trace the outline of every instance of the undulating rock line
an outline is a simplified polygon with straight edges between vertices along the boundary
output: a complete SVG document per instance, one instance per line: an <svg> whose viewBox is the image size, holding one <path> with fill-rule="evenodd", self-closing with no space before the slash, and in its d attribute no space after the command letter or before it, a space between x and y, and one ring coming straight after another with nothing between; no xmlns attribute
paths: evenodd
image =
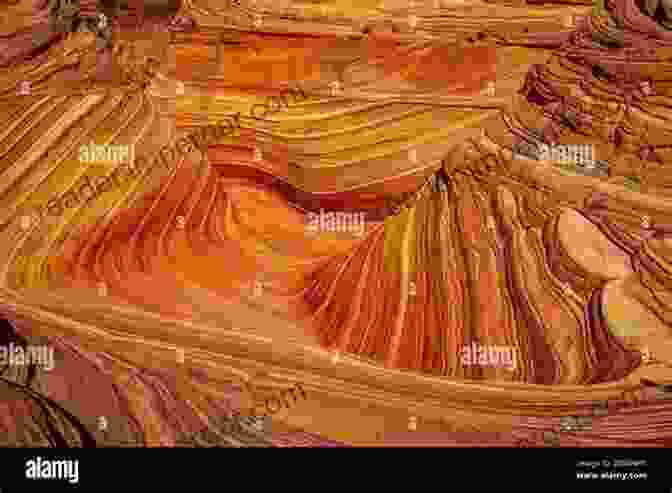
<svg viewBox="0 0 672 493"><path fill-rule="evenodd" d="M562 9L541 15L531 30L506 37L487 32L498 44L528 44L538 58L524 81L514 74L502 91L511 97L505 111L461 108L411 101L415 96L490 98L479 92L500 75L493 70L495 48L491 40L475 47L429 41L411 42L380 34L355 42L328 37L284 43L290 54L279 53L259 35L242 35L212 67L221 68L244 56L249 64L233 82L211 74L206 85L189 80L183 67L118 49L110 72L135 84L132 89L85 96L45 96L5 103L14 115L41 115L39 122L24 116L2 136L5 244L5 309L15 313L20 301L33 302L34 314L19 325L26 332L53 333L54 344L85 361L121 395L114 408L129 419L119 426L123 437L140 436L149 444L171 444L180 433L225 411L217 396L240 386L261 368L276 374L281 369L310 380L315 390L334 389L336 372L357 389L365 370L383 402L392 400L391 382L408 379L419 392L421 375L437 377L433 405L484 401L481 412L531 416L543 425L518 424L515 429L530 440L552 420L531 415L580 411L588 399L639 389L638 376L655 369L662 376L672 361L669 282L671 208L667 199L667 122L665 69L669 32L631 2L620 1L614 10L599 10L571 27ZM168 162L168 169L151 168L94 204L76 206L16 241L17 219L53 192L62 195L86 170L72 160L75 146L93 134L107 142L131 140L142 155L173 139L162 97L175 89L166 73L181 75L189 92L174 103L175 124L193 128L194 113L241 114L241 131ZM642 444L668 444L667 403L622 412L585 444L617 444L624 428ZM310 81L339 80L363 96L319 95L259 119L249 108L298 80L298 74ZM591 145L607 168L606 174L521 154L522 145ZM91 51L91 38L81 33L69 40L69 56L61 61L20 65L21 76L48 87ZM239 355L231 329L244 318L273 336L274 350L262 357L264 336ZM311 232L309 219L325 212L366 215L363 231L326 224ZM315 359L308 365L306 347L320 347L346 358L333 371ZM512 350L509 363L502 356L466 361L464 350L475 346ZM226 436L232 446L273 444L286 439L270 431L260 437ZM174 361L175 347L186 348L203 374L201 381ZM453 436L448 443L516 443L515 432L496 439ZM223 24L220 14L188 3L186 16ZM202 57L207 47L196 40L176 52L184 61ZM475 16L466 13L436 29L475 29ZM451 75L437 67L457 65L474 78ZM213 96L202 106L193 103L200 86ZM507 10L497 22L516 25L516 9ZM402 101L366 100L368 95L403 95ZM245 285L262 286L262 299L250 299ZM45 179L58 169L71 174L47 185ZM16 86L17 74L5 73L5 92ZM78 313L63 302L69 292L79 300ZM457 63L464 53L479 59L469 66ZM62 161L43 158L50 149L60 150ZM297 434L294 443L316 443L312 436ZM558 48L544 64L540 49ZM282 339L304 343L301 354ZM493 397L507 388L508 404ZM639 62L628 72L620 68L634 58ZM146 348L155 357L145 358L134 346ZM303 64L286 65L295 56L304 56ZM567 31L551 36L561 22Z"/></svg>

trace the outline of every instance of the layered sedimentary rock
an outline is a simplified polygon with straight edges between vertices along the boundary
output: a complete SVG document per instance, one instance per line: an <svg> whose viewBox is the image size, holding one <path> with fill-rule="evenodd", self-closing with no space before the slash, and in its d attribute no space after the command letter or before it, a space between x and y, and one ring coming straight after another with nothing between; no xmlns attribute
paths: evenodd
<svg viewBox="0 0 672 493"><path fill-rule="evenodd" d="M3 156L3 230L6 235L4 245L12 250L18 244L11 241L14 218L19 231L27 232L34 240L20 243L38 264L49 256L53 242L72 233L72 221L86 223L92 219L82 212L96 200L102 208L109 206L109 192L131 193L143 178L123 163L94 163L79 161L81 145L123 145L142 153L152 153L171 138L172 121L154 110L154 102L142 89L160 66L151 63L152 52L143 52L137 34L152 26L143 25L140 30L120 31L108 72L102 77L96 63L96 44L92 33L77 32L64 43L49 46L46 52L2 73L2 80ZM9 331L3 345L38 344L56 351L56 367L47 369L31 366L15 366L11 359L2 379L3 425L2 441L6 444L72 446L171 444L206 427L212 428L209 439L200 438L191 445L276 446L334 444L315 435L287 428L255 430L248 427L235 432L217 429L221 416L249 405L249 390L231 385L228 390L239 397L207 401L198 390L213 384L212 377L169 370L149 374L113 352L77 343L50 330L54 326L14 316L23 337ZM13 64L33 53L26 49L10 57ZM95 386L97 395L90 401L81 391ZM16 34L7 38L18 47L23 38ZM20 99L15 96L24 81L26 90ZM65 183L75 186L66 194L62 188ZM165 51L154 55L158 61L165 55ZM35 24L33 32L43 28Z"/></svg>
<svg viewBox="0 0 672 493"><path fill-rule="evenodd" d="M462 422L471 412L478 423L498 419L497 435L452 434L443 444L544 444L543 433L561 414L584 414L590 400L617 400L620 412L590 439L577 437L561 444L669 444L668 404L643 404L638 375L670 378L670 221L666 165L668 132L665 71L670 33L631 3L619 2L614 10L602 9L559 33L560 12L539 15L533 29L464 42L417 41L377 32L357 41L315 36L295 39L212 31L220 18L201 9L195 19L211 18L210 30L188 30L174 53L176 66L159 55L137 54L139 31L120 31L112 72L129 85L86 95L38 95L6 103L8 129L3 135L4 307L25 331L49 336L67 358L54 400L65 401L71 374L92 372L124 396L114 404L121 437L138 437L150 444L168 444L224 411L228 397L253 380L260 390L257 401L277 387L302 378L317 400L343 395L378 406L414 408ZM75 159L77 146L93 139L134 145L135 156L151 156L185 129L195 130L200 111L209 123L238 113L234 132L209 129L193 136L185 151L171 151L138 167L87 167ZM7 93L24 77L40 89L53 89L63 69L76 65L87 81L86 57L94 49L92 40L82 33L69 39L69 59L33 59L2 79ZM521 153L522 145L540 146L592 144L607 173ZM275 430L256 436L223 434L230 444L263 445L286 443L328 444L311 434ZM495 358L465 361L464 347L511 349L511 364ZM307 98L270 106L298 78L304 79ZM69 193L82 187L87 176L100 188L87 203ZM72 416L86 415L92 428L101 410L72 407ZM207 59L211 72L193 75L185 64ZM218 55L207 40L226 38L233 41ZM495 52L510 59L511 72L500 74ZM46 210L41 223L24 225L23 217ZM288 411L313 424L307 405ZM477 20L467 14L455 22L472 31ZM533 64L509 45L529 45ZM510 432L514 416L529 416L515 425L520 437ZM70 432L67 442L82 445L84 437ZM257 104L273 111L249 112ZM174 104L172 123L165 105ZM76 428L69 416L62 426Z"/></svg>

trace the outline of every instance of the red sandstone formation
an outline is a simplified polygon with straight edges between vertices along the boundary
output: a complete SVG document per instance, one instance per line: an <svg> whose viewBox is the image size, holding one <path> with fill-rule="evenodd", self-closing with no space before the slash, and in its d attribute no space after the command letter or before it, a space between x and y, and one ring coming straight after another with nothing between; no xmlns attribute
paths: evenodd
<svg viewBox="0 0 672 493"><path fill-rule="evenodd" d="M165 444L224 410L228 398L241 401L239 384L260 368L269 369L268 381L300 375L326 394L349 394L347 383L377 391L378 403L411 402L406 386L436 407L478 408L483 413L523 416L510 431L455 431L443 444L544 444L563 413L584 413L587 401L601 393L624 392L622 400L635 403L596 423L590 435L562 434L559 445L670 445L669 404L647 401L633 376L653 365L666 370L672 361L671 229L668 94L669 32L632 2L620 1L615 7L593 15L570 34L530 34L525 45L556 49L545 64L535 64L507 109L482 119L483 134L478 140L439 134L443 127L478 126L453 107L479 91L495 74L494 48L426 43L403 44L379 34L353 47L333 39L274 38L287 57L303 56L302 75L339 75L360 92L403 94L401 101L312 100L285 109L288 118L245 117L244 127L255 126L254 141L234 142L216 134L201 156L173 154L164 164L143 169L139 198L108 205L105 214L74 228L20 243L24 256L7 246L7 293L27 292L48 271L48 289L30 299L37 315L21 324L22 331L42 333L57 325L61 334L51 341L65 357L58 373L41 379L59 403L74 393L73 375L91 375L102 394L93 408L79 403L68 413L50 402L62 433L51 441L83 444L88 439L73 416L101 414L101 405L128 419L120 426L123 437L143 435L147 442ZM58 130L80 126L133 135L155 132L155 147L170 140L155 124L162 109L144 90L162 66L117 44L115 70L136 83L131 90L13 109L18 114L33 111L47 131L52 117ZM560 145L592 144L608 171L597 176L582 167L512 155L511 148L541 142ZM28 146L10 131L2 135L5 191L24 197L30 187L22 180L39 148L34 139ZM263 87L271 95L292 82L286 72L272 72L279 55L267 59L262 36L247 34L237 39L257 48L248 68L268 65L268 81L250 76L244 89ZM314 213L366 213L362 236L330 226L313 237L305 227ZM464 364L462 348L473 343L515 349L515 366ZM25 388L30 375L19 373L3 384L19 404L0 413L6 427L15 425L7 417L46 400ZM310 433L256 437L223 435L232 444L324 443ZM386 143L414 143L416 135L427 139L433 159L393 155ZM178 370L169 353L184 344L203 373ZM261 336L233 336L235 321L245 319L264 326L272 345ZM196 31L182 54L199 58L209 33ZM18 35L6 60L15 62L32 53ZM256 305L245 296L247 286L262 282L266 293ZM341 367L328 366L323 349L347 360ZM414 98L439 95L447 110ZM322 59L330 56L344 66L328 71ZM74 292L81 307L55 300ZM192 67L177 66L178 77L190 80ZM214 92L234 84L221 79L209 85ZM82 316L82 322L58 326L60 320ZM9 206L2 219L6 229L13 218ZM119 35L133 37L122 21ZM41 181L52 169L39 167ZM58 139L44 131L45 144ZM5 307L19 313L18 301Z"/></svg>

